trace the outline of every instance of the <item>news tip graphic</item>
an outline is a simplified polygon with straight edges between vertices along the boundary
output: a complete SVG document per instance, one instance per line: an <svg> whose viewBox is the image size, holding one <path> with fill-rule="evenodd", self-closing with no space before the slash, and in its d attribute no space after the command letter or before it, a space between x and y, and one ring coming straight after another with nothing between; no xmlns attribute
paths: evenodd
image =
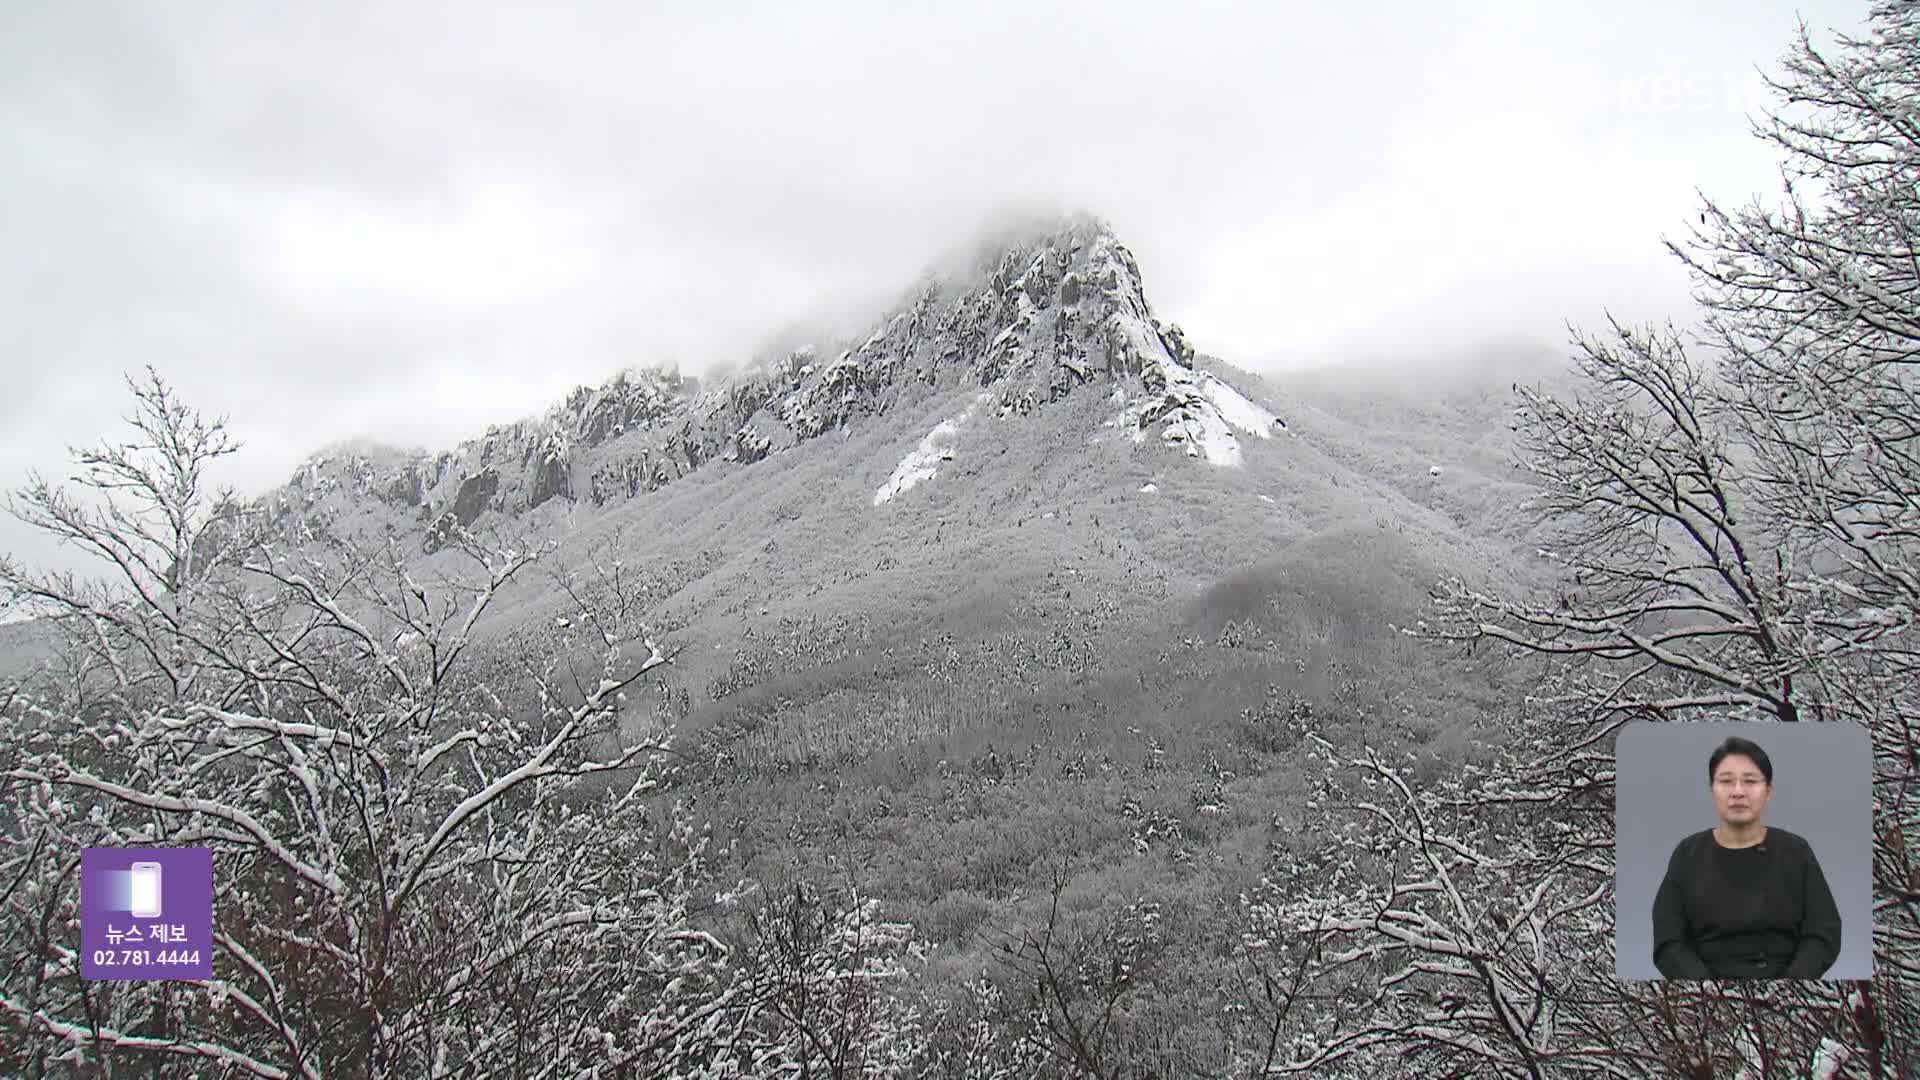
<svg viewBox="0 0 1920 1080"><path fill-rule="evenodd" d="M212 977L211 917L212 879L211 850L203 848L84 848L81 886L82 977L94 980L198 980Z"/></svg>

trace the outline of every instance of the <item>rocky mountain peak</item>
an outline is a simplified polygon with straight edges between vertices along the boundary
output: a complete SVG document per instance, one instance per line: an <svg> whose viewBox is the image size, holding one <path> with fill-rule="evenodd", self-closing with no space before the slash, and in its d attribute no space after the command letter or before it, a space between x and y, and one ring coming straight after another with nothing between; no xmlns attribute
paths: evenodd
<svg viewBox="0 0 1920 1080"><path fill-rule="evenodd" d="M629 368L598 387L580 387L540 416L497 427L447 453L405 453L360 445L319 454L262 503L284 530L296 536L317 525L329 525L369 498L416 519L430 552L457 526L473 525L488 513L518 515L558 498L596 507L651 491L712 463L748 465L828 433L886 414L906 401L977 385L977 403L1002 416L1031 414L1095 384L1120 407L1116 419L1141 443L1153 438L1219 465L1239 462L1237 431L1265 438L1283 424L1199 365L1183 333L1153 316L1136 259L1105 222L1085 214L1007 232L956 272L931 274L861 341L835 349L804 347L755 368L706 383L669 371Z"/></svg>

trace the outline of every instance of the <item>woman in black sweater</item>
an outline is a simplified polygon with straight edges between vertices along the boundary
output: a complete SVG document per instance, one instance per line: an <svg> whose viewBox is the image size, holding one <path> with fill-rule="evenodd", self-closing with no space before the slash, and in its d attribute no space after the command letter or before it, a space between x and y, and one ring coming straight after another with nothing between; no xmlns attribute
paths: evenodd
<svg viewBox="0 0 1920 1080"><path fill-rule="evenodd" d="M1665 977L1678 980L1777 978L1818 979L1831 967L1839 954L1842 926L1837 907L1811 846L1798 834L1762 824L1761 817L1772 794L1773 767L1764 749L1736 736L1719 745L1709 760L1709 778L1719 826L1683 838L1674 850L1653 907L1654 962Z"/></svg>

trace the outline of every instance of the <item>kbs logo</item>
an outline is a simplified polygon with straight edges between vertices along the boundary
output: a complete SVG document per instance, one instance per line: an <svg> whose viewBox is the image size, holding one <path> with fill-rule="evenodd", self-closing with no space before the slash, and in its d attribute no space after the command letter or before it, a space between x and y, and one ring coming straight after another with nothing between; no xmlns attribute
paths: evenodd
<svg viewBox="0 0 1920 1080"><path fill-rule="evenodd" d="M1650 113L1693 112L1725 112L1737 114L1758 114L1773 103L1763 82L1751 74L1726 73L1718 76L1695 74L1658 74L1622 80L1617 87L1617 106L1624 111Z"/></svg>

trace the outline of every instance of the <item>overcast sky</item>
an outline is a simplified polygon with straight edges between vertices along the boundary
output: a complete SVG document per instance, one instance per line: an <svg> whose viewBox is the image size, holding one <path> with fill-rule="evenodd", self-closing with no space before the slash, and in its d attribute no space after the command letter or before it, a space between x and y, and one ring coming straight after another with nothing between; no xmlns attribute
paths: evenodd
<svg viewBox="0 0 1920 1080"><path fill-rule="evenodd" d="M66 446L110 435L127 405L121 374L151 361L199 408L228 414L247 448L221 475L250 492L282 482L298 461L331 442L360 435L441 449L633 364L673 358L687 371L738 361L793 324L875 304L1007 206L1080 207L1108 218L1140 259L1153 304L1204 349L1246 367L1432 354L1515 337L1562 343L1565 319L1685 317L1687 280L1658 242L1694 220L1697 186L1732 202L1775 187L1772 154L1748 133L1746 115L1767 103L1754 72L1785 52L1801 15L1817 30L1859 28L1866 3L1763 0L1423 3L1275 2L525 4L448 2L20 3L0 3L0 488L17 489L29 468L63 470ZM0 549L46 563L52 550L4 518Z"/></svg>

